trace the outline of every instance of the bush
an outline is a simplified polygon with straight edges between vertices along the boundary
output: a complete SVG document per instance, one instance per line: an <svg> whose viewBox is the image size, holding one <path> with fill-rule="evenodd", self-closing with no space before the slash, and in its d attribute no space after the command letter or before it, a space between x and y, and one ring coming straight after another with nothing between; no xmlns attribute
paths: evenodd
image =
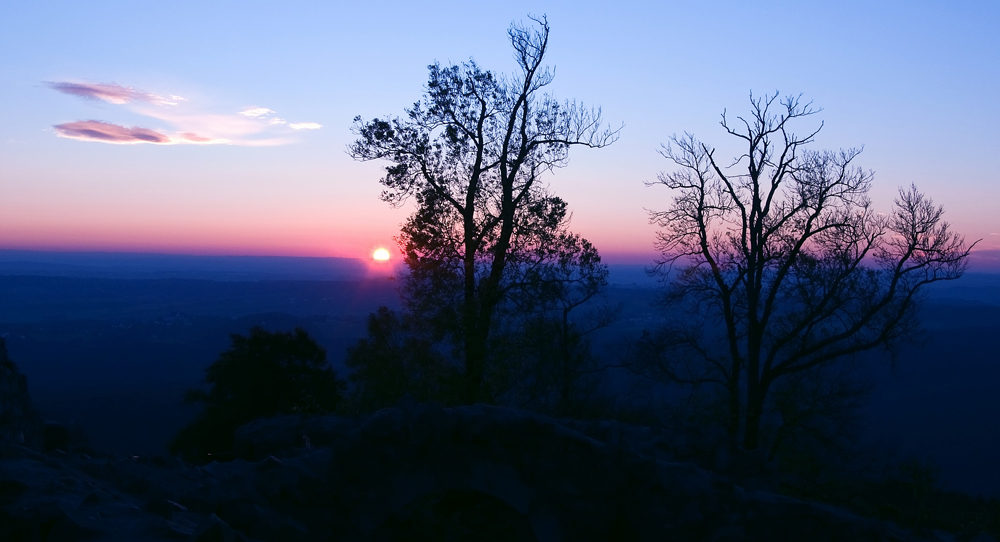
<svg viewBox="0 0 1000 542"><path fill-rule="evenodd" d="M353 386L344 410L353 414L367 413L395 405L405 396L419 402L434 402L445 405L457 404L461 389L460 373L433 346L433 340L414 328L413 322L405 316L401 317L387 307L381 306L376 312L369 315L367 326L368 336L359 340L356 344L348 348L346 364L351 371L349 379Z"/></svg>
<svg viewBox="0 0 1000 542"><path fill-rule="evenodd" d="M204 403L204 409L193 423L181 430L170 444L170 452L194 463L226 458L232 453L235 430L242 425L262 417L296 413L319 414L332 412L337 406L345 386L328 364L325 351L301 327L292 332L269 332L259 327L253 327L247 336L233 333L231 347L206 369L205 383L210 390L196 389L187 391L185 403Z"/></svg>

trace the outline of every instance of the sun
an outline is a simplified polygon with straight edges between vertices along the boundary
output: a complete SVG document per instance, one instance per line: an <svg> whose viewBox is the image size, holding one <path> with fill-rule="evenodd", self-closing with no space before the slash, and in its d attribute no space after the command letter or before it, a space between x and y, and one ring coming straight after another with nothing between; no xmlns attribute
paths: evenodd
<svg viewBox="0 0 1000 542"><path fill-rule="evenodd" d="M376 261L384 262L390 260L390 255L389 251L383 248L379 248L374 251L372 258Z"/></svg>

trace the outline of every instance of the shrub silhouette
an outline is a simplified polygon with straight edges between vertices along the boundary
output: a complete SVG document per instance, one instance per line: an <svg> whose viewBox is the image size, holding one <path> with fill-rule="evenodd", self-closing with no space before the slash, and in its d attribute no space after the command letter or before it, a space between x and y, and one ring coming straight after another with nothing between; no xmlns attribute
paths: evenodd
<svg viewBox="0 0 1000 542"><path fill-rule="evenodd" d="M231 334L232 346L206 369L205 382L210 388L207 392L201 389L189 390L185 396L185 403L203 403L205 408L194 422L180 431L170 444L170 452L195 462L225 459L232 451L235 430L242 425L261 417L295 413L314 414L331 412L336 408L345 386L328 364L325 351L301 327L292 332L269 332L259 327L253 327L247 336Z"/></svg>
<svg viewBox="0 0 1000 542"><path fill-rule="evenodd" d="M431 401L446 405L457 404L461 390L461 377L456 367L452 365L434 348L433 339L420 332L410 315L401 315L382 305L376 312L369 315L367 326L368 336L359 340L355 345L348 347L345 364L351 371L349 378L353 386L342 409L352 414L367 413L395 405L406 396L421 402Z"/></svg>

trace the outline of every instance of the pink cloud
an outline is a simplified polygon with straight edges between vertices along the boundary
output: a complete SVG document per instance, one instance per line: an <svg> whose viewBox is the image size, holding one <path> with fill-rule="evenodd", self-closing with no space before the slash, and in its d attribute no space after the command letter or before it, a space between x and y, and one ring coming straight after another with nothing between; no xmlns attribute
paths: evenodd
<svg viewBox="0 0 1000 542"><path fill-rule="evenodd" d="M156 130L138 127L128 127L104 121L90 120L55 125L57 136L81 140L120 144L149 143L162 145L189 144L207 145L218 144L245 146L272 146L292 144L298 140L287 136L293 131L320 130L321 124L308 122L291 124L284 118L278 117L274 111L266 107L252 106L235 113L217 114L202 110L179 96L171 95L167 98L115 83L83 83L61 81L44 83L50 88L62 93L86 99L121 105L131 112L148 117L147 122L156 126Z"/></svg>
<svg viewBox="0 0 1000 542"><path fill-rule="evenodd" d="M226 144L232 142L226 139L204 137L192 132L185 132L173 137L150 129L135 127L130 128L101 121L89 120L61 124L53 126L60 137L88 141L93 141L116 144L127 144L148 143L165 145L186 143L191 144Z"/></svg>
<svg viewBox="0 0 1000 542"><path fill-rule="evenodd" d="M59 92L87 99L98 100L114 104L121 105L137 101L145 102L157 105L176 105L176 102L184 99L178 96L171 96L172 101L153 94L138 90L132 87L126 87L116 84L97 84L62 82L47 82L48 87Z"/></svg>
<svg viewBox="0 0 1000 542"><path fill-rule="evenodd" d="M59 136L74 139L122 144L145 143L151 143L162 144L171 142L171 138L158 132L143 128L130 128L95 120L87 120L60 124L54 126Z"/></svg>
<svg viewBox="0 0 1000 542"><path fill-rule="evenodd" d="M185 140L190 141L196 143L208 143L213 141L211 138L199 136L194 133L189 132L180 134L180 137Z"/></svg>
<svg viewBox="0 0 1000 542"><path fill-rule="evenodd" d="M211 143L224 143L240 146L274 146L291 144L296 141L283 137L265 137L271 124L255 119L237 115L222 115L207 113L185 113L181 110L147 107L135 107L136 112L156 119L161 122L184 131L179 137L184 138L183 133L196 133L202 136L212 138Z"/></svg>

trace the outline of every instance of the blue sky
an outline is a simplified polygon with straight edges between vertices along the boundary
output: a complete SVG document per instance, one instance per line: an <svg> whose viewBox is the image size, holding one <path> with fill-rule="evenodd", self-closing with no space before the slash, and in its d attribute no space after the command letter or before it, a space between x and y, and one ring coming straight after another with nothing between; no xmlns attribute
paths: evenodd
<svg viewBox="0 0 1000 542"><path fill-rule="evenodd" d="M745 112L749 91L802 94L824 110L818 148L865 146L860 164L877 172L872 196L886 210L897 187L914 183L944 207L953 226L988 249L1000 249L1000 110L996 101L1000 79L1000 2L617 2L408 3L264 2L26 2L7 0L0 10L0 247L193 253L365 256L376 246L390 244L408 209L392 209L378 200L380 165L354 163L345 153L352 118L397 114L420 97L429 62L460 62L472 57L485 68L505 73L513 68L505 32L512 21L546 13L552 28L549 62L556 67L555 95L602 107L608 122L626 124L619 141L609 148L572 154L569 166L550 178L552 189L570 202L574 227L610 257L637 262L652 256L653 233L643 209L666 207L669 193L642 185L669 165L655 151L671 134L688 131L726 151L731 148L717 125L721 111ZM88 120L154 132L177 144L115 145L63 137ZM115 86L142 94L124 104L79 97L52 83Z"/></svg>

